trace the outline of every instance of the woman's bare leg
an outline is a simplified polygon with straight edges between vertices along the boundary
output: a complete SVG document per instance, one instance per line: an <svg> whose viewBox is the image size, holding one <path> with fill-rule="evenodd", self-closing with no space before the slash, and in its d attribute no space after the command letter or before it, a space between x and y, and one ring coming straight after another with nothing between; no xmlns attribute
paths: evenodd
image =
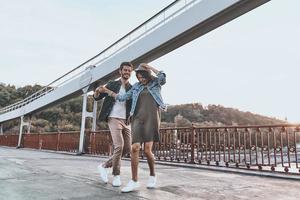
<svg viewBox="0 0 300 200"><path fill-rule="evenodd" d="M145 145L144 149L145 147L144 151L147 158L148 164L150 171L150 176L155 176L155 169L154 171L155 160L154 156L152 152L153 141L149 142L145 142L144 146Z"/></svg>
<svg viewBox="0 0 300 200"><path fill-rule="evenodd" d="M140 143L134 143L133 145L132 143L131 152L131 166L132 176L132 180L136 182L138 181L138 171L139 157Z"/></svg>

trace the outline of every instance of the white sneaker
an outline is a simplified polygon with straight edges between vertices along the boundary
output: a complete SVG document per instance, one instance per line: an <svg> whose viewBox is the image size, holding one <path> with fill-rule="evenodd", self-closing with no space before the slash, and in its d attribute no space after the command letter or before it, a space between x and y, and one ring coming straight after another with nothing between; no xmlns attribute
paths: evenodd
<svg viewBox="0 0 300 200"><path fill-rule="evenodd" d="M106 168L104 168L100 163L97 168L100 174L100 177L103 182L106 183L108 182L108 173Z"/></svg>
<svg viewBox="0 0 300 200"><path fill-rule="evenodd" d="M113 187L120 187L121 186L121 182L120 175L115 175L117 176L114 176L112 184Z"/></svg>
<svg viewBox="0 0 300 200"><path fill-rule="evenodd" d="M156 187L156 176L150 176L148 180L147 187L148 189L152 189Z"/></svg>
<svg viewBox="0 0 300 200"><path fill-rule="evenodd" d="M126 186L127 187L125 187L120 190L124 193L131 192L138 188L139 186L139 182L136 182L132 180L130 180Z"/></svg>

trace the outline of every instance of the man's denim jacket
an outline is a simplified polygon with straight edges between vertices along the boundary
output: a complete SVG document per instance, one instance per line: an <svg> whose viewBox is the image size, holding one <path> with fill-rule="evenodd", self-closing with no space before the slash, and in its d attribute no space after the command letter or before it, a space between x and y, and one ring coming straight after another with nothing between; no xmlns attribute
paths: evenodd
<svg viewBox="0 0 300 200"><path fill-rule="evenodd" d="M131 117L134 113L137 102L139 95L144 88L146 87L154 99L161 109L165 110L166 108L166 106L163 101L161 94L161 86L165 84L166 82L166 75L161 70L154 79L149 82L146 86L143 85L139 82L135 83L130 90L123 95L119 95L119 93L116 97L116 100L123 101L127 100L131 98L132 98L132 105L130 113L130 115Z"/></svg>

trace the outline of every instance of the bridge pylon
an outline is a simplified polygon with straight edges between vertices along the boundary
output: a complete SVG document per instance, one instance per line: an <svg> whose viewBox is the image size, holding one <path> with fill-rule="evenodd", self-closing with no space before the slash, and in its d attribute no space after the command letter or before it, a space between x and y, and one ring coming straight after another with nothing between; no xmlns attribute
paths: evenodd
<svg viewBox="0 0 300 200"><path fill-rule="evenodd" d="M30 132L31 120L31 116L29 117L29 121L27 122L24 121L24 116L23 114L20 118L20 123L19 136L17 148L21 148L22 137L23 131L23 127L26 126L27 126L27 130L29 134Z"/></svg>
<svg viewBox="0 0 300 200"><path fill-rule="evenodd" d="M97 101L93 100L93 112L88 112L87 109L87 103L88 97L87 93L88 91L88 87L87 87L83 89L83 95L82 114L81 127L80 134L80 138L79 145L78 154L83 154L84 152L84 146L85 128L86 118L91 117L93 121L92 122L92 131L95 131L96 129L97 108Z"/></svg>

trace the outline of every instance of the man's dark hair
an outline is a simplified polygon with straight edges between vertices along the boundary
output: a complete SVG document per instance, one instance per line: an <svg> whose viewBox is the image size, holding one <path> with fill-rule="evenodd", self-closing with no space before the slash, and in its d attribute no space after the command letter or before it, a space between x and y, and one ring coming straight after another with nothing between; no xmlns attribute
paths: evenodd
<svg viewBox="0 0 300 200"><path fill-rule="evenodd" d="M131 62L122 62L120 65L119 70L122 70L124 66L130 66L133 70L133 66Z"/></svg>

